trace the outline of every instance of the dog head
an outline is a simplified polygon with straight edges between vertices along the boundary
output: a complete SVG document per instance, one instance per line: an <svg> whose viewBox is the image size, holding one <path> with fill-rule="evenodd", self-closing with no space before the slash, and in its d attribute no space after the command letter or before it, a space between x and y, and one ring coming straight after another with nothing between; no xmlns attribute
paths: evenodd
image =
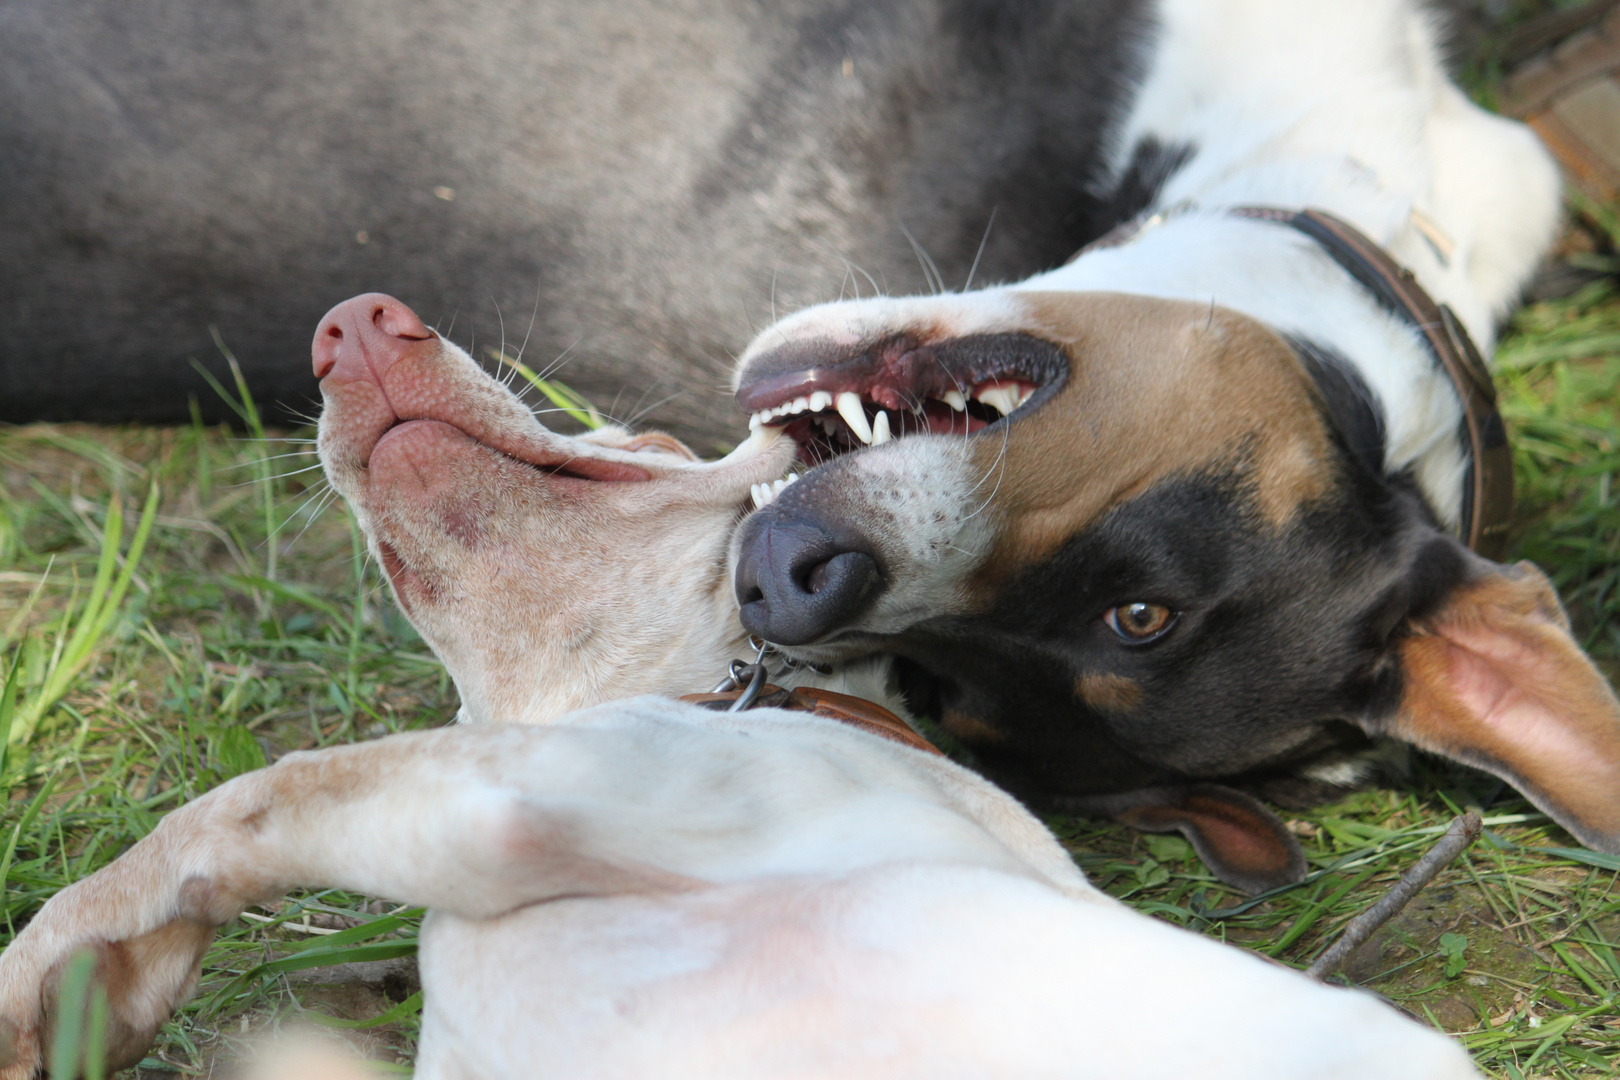
<svg viewBox="0 0 1620 1080"><path fill-rule="evenodd" d="M780 475L793 454L789 441L757 436L724 461L706 465L670 436L607 428L576 439L548 431L519 399L395 299L372 293L338 305L319 323L312 352L324 399L317 444L327 477L352 507L403 609L454 676L467 715L483 721L538 722L585 705L639 693L685 693L704 688L743 644L728 586L727 542L754 485Z"/></svg>
<svg viewBox="0 0 1620 1080"><path fill-rule="evenodd" d="M1333 359L1231 311L1151 297L990 291L969 297L881 300L814 307L763 333L740 365L738 400L762 424L785 428L812 469L739 530L736 587L747 628L814 662L881 650L903 658L914 704L929 710L1009 787L1158 827L1183 829L1204 847L1240 818L1223 876L1259 887L1300 873L1296 848L1260 804L1195 781L1276 776L1386 733L1498 773L1593 847L1620 851L1620 705L1574 642L1549 584L1532 566L1505 567L1474 556L1440 529L1410 477L1384 475L1376 415ZM900 436L867 446L859 425Z"/></svg>

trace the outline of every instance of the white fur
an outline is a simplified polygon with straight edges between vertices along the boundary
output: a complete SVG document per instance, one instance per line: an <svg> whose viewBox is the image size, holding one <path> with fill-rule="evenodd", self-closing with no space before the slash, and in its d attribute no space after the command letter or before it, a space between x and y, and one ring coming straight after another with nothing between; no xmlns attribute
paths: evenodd
<svg viewBox="0 0 1620 1080"><path fill-rule="evenodd" d="M1236 206L1325 209L1358 227L1405 265L1436 300L1451 307L1487 356L1495 343L1495 322L1511 305L1556 232L1561 184L1553 161L1527 129L1475 107L1444 77L1432 17L1404 0L1366 0L1353 4L1296 0L1165 0L1150 73L1116 143L1116 173L1130 149L1144 138L1197 147L1150 208L1170 215L1125 247L1093 251L1071 264L1013 286L1022 290L1104 290L1203 301L1246 313L1281 331L1331 347L1355 364L1386 418L1386 469L1412 469L1440 519L1455 527L1460 515L1463 451L1456 434L1461 412L1455 393L1414 330L1386 312L1311 240L1277 224L1232 218L1224 212ZM1455 247L1445 260L1414 223L1414 211L1436 224Z"/></svg>
<svg viewBox="0 0 1620 1080"><path fill-rule="evenodd" d="M1227 307L1335 350L1356 366L1385 419L1387 470L1412 470L1440 520L1454 528L1460 516L1464 453L1457 434L1461 411L1455 392L1412 327L1387 313L1316 244L1289 227L1229 216L1232 207L1321 208L1351 222L1408 267L1436 300L1451 307L1487 356L1495 343L1495 321L1508 310L1554 235L1559 218L1560 178L1549 155L1527 128L1479 110L1444 76L1431 17L1406 0L1164 0L1148 76L1112 141L1116 177L1141 139L1194 147L1192 156L1168 181L1150 211L1163 214L1123 247L1094 250L1065 266L1018 283L940 297L885 298L817 305L764 330L738 365L787 340L874 341L901 327L936 328L939 335L1020 328L1008 294L1024 291L1118 291ZM1434 223L1454 247L1445 259L1414 222L1414 213Z"/></svg>
<svg viewBox="0 0 1620 1080"><path fill-rule="evenodd" d="M219 919L296 884L342 887L432 906L420 948L426 998L417 1080L480 1080L539 1074L574 1077L999 1077L1457 1080L1475 1075L1460 1047L1359 992L1325 987L1277 965L1135 913L1088 886L1058 842L1009 796L953 763L829 720L767 709L731 717L661 698L639 698L570 715L549 726L477 725L298 755L226 784L175 813L115 863L54 897L0 959L0 1015L37 1036L41 982L53 965L85 942L127 940L180 922L202 902ZM160 1019L180 998L191 953L146 949L111 1008ZM27 1074L0 1066L2 1080Z"/></svg>

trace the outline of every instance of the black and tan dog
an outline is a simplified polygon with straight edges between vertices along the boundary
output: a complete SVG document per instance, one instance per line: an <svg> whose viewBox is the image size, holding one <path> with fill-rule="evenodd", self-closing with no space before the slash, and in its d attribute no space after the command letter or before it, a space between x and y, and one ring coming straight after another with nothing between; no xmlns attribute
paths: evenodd
<svg viewBox="0 0 1620 1080"><path fill-rule="evenodd" d="M1511 782L1589 846L1620 852L1620 706L1576 644L1553 588L1537 569L1488 560L1503 503L1501 423L1469 373L1464 329L1484 345L1544 249L1557 212L1556 177L1529 132L1477 110L1442 75L1424 17L1401 2L1346 7L1237 1L1166 4L1152 71L1122 130L1118 169L1153 155L1165 167L1150 215L1061 268L1015 285L942 296L846 302L807 309L764 331L739 364L738 399L759 427L782 428L802 445L794 483L762 489L763 508L740 531L736 585L746 627L804 660L826 663L877 651L898 656L911 702L972 749L989 774L1017 791L1157 829L1183 829L1224 878L1257 889L1300 877L1304 859L1280 822L1257 801L1215 781L1261 792L1353 779L1369 739L1388 735L1491 771ZM1383 271L1368 235L1415 274Z"/></svg>

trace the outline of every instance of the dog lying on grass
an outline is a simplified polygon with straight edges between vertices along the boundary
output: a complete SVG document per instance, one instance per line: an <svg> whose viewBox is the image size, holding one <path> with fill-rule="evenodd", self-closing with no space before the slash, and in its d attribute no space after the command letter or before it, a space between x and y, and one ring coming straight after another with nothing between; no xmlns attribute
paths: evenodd
<svg viewBox="0 0 1620 1080"><path fill-rule="evenodd" d="M1430 14L1408 1L1165 0L1141 89L1118 108L1110 176L1136 176L1146 190L1144 215L1059 268L1010 285L925 297L879 297L807 308L764 330L738 363L737 399L757 427L783 431L801 446L788 486L771 486L740 534L736 590L746 626L799 660L826 665L879 652L898 656L908 701L973 751L978 767L1023 797L1187 835L1216 874L1253 892L1300 879L1305 860L1281 822L1247 792L1309 802L1339 793L1365 775L1370 741L1387 735L1495 773L1593 848L1620 853L1620 702L1574 641L1552 585L1534 566L1497 563L1511 507L1511 460L1470 335L1486 349L1556 231L1558 174L1527 128L1479 110L1445 77Z"/></svg>
<svg viewBox="0 0 1620 1080"><path fill-rule="evenodd" d="M428 906L420 953L425 992L419 1080L527 1075L761 1077L1464 1077L1474 1075L1461 1048L1358 992L1340 990L1133 912L1088 886L1056 839L1008 795L938 755L829 719L769 708L727 715L661 696L706 684L745 643L729 617L727 536L751 489L787 466L793 443L761 435L718 464L697 463L667 436L605 432L574 440L548 432L513 396L396 302L372 295L343 304L322 322L314 350L326 400L319 445L330 480L354 507L404 609L456 678L471 724L286 757L180 808L115 863L53 897L0 958L0 1080L35 1077L54 1025L55 981L75 950L92 949L108 999L110 1062L131 1063L193 986L215 927L293 887L343 887Z"/></svg>

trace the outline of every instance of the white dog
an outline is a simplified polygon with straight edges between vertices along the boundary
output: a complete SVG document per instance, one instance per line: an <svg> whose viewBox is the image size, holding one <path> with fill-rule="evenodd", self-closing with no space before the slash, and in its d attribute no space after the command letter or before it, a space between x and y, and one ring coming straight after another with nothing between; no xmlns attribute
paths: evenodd
<svg viewBox="0 0 1620 1080"><path fill-rule="evenodd" d="M426 1001L417 1076L423 1080L549 1075L589 1077L1461 1077L1474 1075L1461 1048L1358 992L1328 988L1269 962L1141 916L1089 887L1055 838L1009 796L943 757L830 719L770 708L729 715L655 696L568 712L597 698L702 688L743 643L727 621L725 541L736 507L792 453L790 442L763 437L717 465L695 464L666 436L566 438L547 432L516 399L394 301L370 295L343 304L323 321L314 346L327 400L320 445L331 480L355 507L404 607L453 673L475 725L288 757L189 803L113 864L53 898L0 959L6 1080L33 1076L49 1038L52 977L76 948L96 949L111 1005L113 1059L132 1061L191 988L214 927L291 887L344 887L431 907L420 945Z"/></svg>

